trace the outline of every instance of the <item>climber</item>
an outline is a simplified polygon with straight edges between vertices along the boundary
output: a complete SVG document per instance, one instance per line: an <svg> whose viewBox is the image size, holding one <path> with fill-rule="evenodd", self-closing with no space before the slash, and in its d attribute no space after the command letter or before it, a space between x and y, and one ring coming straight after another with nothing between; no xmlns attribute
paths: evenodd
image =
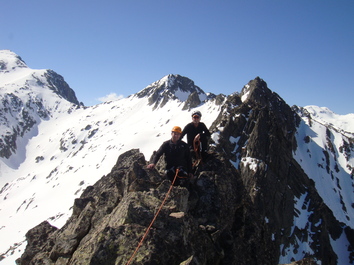
<svg viewBox="0 0 354 265"><path fill-rule="evenodd" d="M165 153L165 159L166 165L165 170L166 178L172 181L174 177L178 168L178 176L174 184L186 187L189 185L189 179L193 177L192 170L192 161L190 153L188 146L185 142L181 141L181 135L182 131L180 127L176 126L172 128L171 139L164 142L155 154L152 163L147 166L148 169L153 169L160 158Z"/></svg>
<svg viewBox="0 0 354 265"><path fill-rule="evenodd" d="M207 155L208 144L208 140L211 135L205 124L202 122L200 122L201 118L202 115L200 111L193 111L191 117L192 115L192 122L187 124L184 128L182 132L181 139L187 134L187 142L191 150L194 150L194 143L202 143L201 144L201 155L202 159L206 159Z"/></svg>

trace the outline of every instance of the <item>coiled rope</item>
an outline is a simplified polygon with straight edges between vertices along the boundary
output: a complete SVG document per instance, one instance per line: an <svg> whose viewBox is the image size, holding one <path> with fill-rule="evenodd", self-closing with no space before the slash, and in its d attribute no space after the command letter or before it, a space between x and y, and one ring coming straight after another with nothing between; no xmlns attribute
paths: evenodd
<svg viewBox="0 0 354 265"><path fill-rule="evenodd" d="M133 259L140 248L143 242L151 228L161 210L167 199L172 189L179 172L179 170L177 167L176 172L174 178L168 191L166 194L164 199L154 217L150 224L146 230L145 233L139 243L134 252L126 264L127 265L129 265L133 260Z"/></svg>

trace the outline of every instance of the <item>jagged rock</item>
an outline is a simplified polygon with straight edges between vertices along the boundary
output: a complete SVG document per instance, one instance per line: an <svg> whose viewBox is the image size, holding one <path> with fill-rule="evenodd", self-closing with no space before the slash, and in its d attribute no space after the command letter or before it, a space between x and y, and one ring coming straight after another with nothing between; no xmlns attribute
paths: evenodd
<svg viewBox="0 0 354 265"><path fill-rule="evenodd" d="M27 232L26 235L27 244L26 251L21 257L21 264L29 264L33 260L35 256L45 249L46 244L50 245L52 243L47 243L52 241L50 239L51 235L58 229L49 224L46 220L40 224Z"/></svg>

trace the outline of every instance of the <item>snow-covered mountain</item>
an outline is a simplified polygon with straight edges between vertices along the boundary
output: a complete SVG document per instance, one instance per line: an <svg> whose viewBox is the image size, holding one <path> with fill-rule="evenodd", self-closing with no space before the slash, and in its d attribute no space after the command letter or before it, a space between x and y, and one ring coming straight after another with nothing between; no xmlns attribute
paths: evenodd
<svg viewBox="0 0 354 265"><path fill-rule="evenodd" d="M233 107L242 103L246 104L251 93L249 83L242 89L241 93L228 96L207 94L189 79L178 75L168 75L129 97L85 108L76 98L74 91L67 85L62 77L50 70L31 70L18 55L6 50L0 52L0 236L1 264L12 264L23 252L26 245L24 234L30 229L46 219L55 227L62 227L71 214L74 199L80 196L86 187L92 185L104 175L108 174L117 161L118 155L137 147L148 159L162 142L170 137L171 128L177 125L182 127L190 121L191 111L197 108L203 113L202 120L212 130L214 144L218 145L226 120L238 120L237 115L227 112ZM313 180L319 195L340 223L354 229L353 185L354 163L354 114L338 115L325 108L308 106L306 107L294 107L299 116L297 127L293 155L308 177ZM242 138L229 137L228 142L235 148L230 151L230 160L239 171L243 167L256 168L260 162L238 150L245 149L246 144L238 141ZM303 207L305 197L299 197L295 203L298 214L294 219L294 226L303 229L308 221L309 212ZM285 245L278 263L302 259L305 253ZM346 260L349 250L336 249L336 243L332 244L340 260ZM339 246L348 245L348 241L342 236ZM275 93L273 102L282 101ZM225 122L215 123L223 118Z"/></svg>
<svg viewBox="0 0 354 265"><path fill-rule="evenodd" d="M174 85L174 80L186 80L181 76L170 75L144 89L140 92L127 98L90 107L84 107L69 101L48 87L44 75L48 70L32 70L14 53L2 50L0 60L3 69L0 74L1 94L1 122L2 150L11 150L1 157L0 166L0 210L1 214L0 237L5 239L0 242L0 253L12 254L11 246L16 248L14 256L18 257L23 249L24 234L32 227L42 220L49 220L53 225L62 226L70 214L73 201L87 187L109 172L121 153L137 147L149 158L163 141L169 138L171 128L176 125L183 127L190 118L189 110L178 111L184 103L179 97L189 92L177 89L173 92L177 98L166 102L162 108L153 108L148 97L141 96L144 91L154 93L160 89L160 83L167 82L164 88L168 90L170 84ZM220 107L209 101L200 106L203 116L203 121L207 124L211 124L218 114ZM33 117L31 126L26 126L23 115ZM202 101L207 97L202 90L198 89ZM6 135L12 135L13 142L6 141ZM2 261L7 263L10 257ZM10 101L10 97L18 99ZM37 107L28 107L33 104Z"/></svg>

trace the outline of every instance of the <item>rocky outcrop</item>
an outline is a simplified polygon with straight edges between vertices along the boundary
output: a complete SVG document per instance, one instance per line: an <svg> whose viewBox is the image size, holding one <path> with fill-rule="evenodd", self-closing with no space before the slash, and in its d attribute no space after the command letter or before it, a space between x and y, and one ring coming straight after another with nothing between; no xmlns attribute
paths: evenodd
<svg viewBox="0 0 354 265"><path fill-rule="evenodd" d="M198 106L201 104L201 101L199 97L197 92L192 92L194 93L191 93L185 103L183 108L181 109L184 110L189 110Z"/></svg>
<svg viewBox="0 0 354 265"><path fill-rule="evenodd" d="M23 254L21 258L23 263L29 263L34 257L36 255L40 252L43 251L43 248L50 238L51 236L57 229L49 224L47 221L43 221L42 223L30 230L26 233L27 247L27 251Z"/></svg>
<svg viewBox="0 0 354 265"><path fill-rule="evenodd" d="M103 177L94 185L86 189L80 198L75 200L72 216L61 230L47 230L41 228L43 224L33 230L40 235L43 230L43 236L39 235L33 240L31 231L27 235L28 247L18 264L125 264L133 253L141 237L152 220L157 209L166 195L171 183L163 178L157 171L150 171L145 168L146 162L144 156L135 149L121 155L111 173ZM215 156L198 173L198 177L189 189L182 187L174 187L132 264L179 264L189 259L195 262L187 264L220 264L221 260L231 259L232 254L227 248L229 244L233 244L229 237L233 225L232 218L242 202L242 191L238 191L237 172L230 166L226 167L220 166L229 163L221 157ZM43 242L38 243L38 238L43 238ZM42 250L37 249L40 245Z"/></svg>

